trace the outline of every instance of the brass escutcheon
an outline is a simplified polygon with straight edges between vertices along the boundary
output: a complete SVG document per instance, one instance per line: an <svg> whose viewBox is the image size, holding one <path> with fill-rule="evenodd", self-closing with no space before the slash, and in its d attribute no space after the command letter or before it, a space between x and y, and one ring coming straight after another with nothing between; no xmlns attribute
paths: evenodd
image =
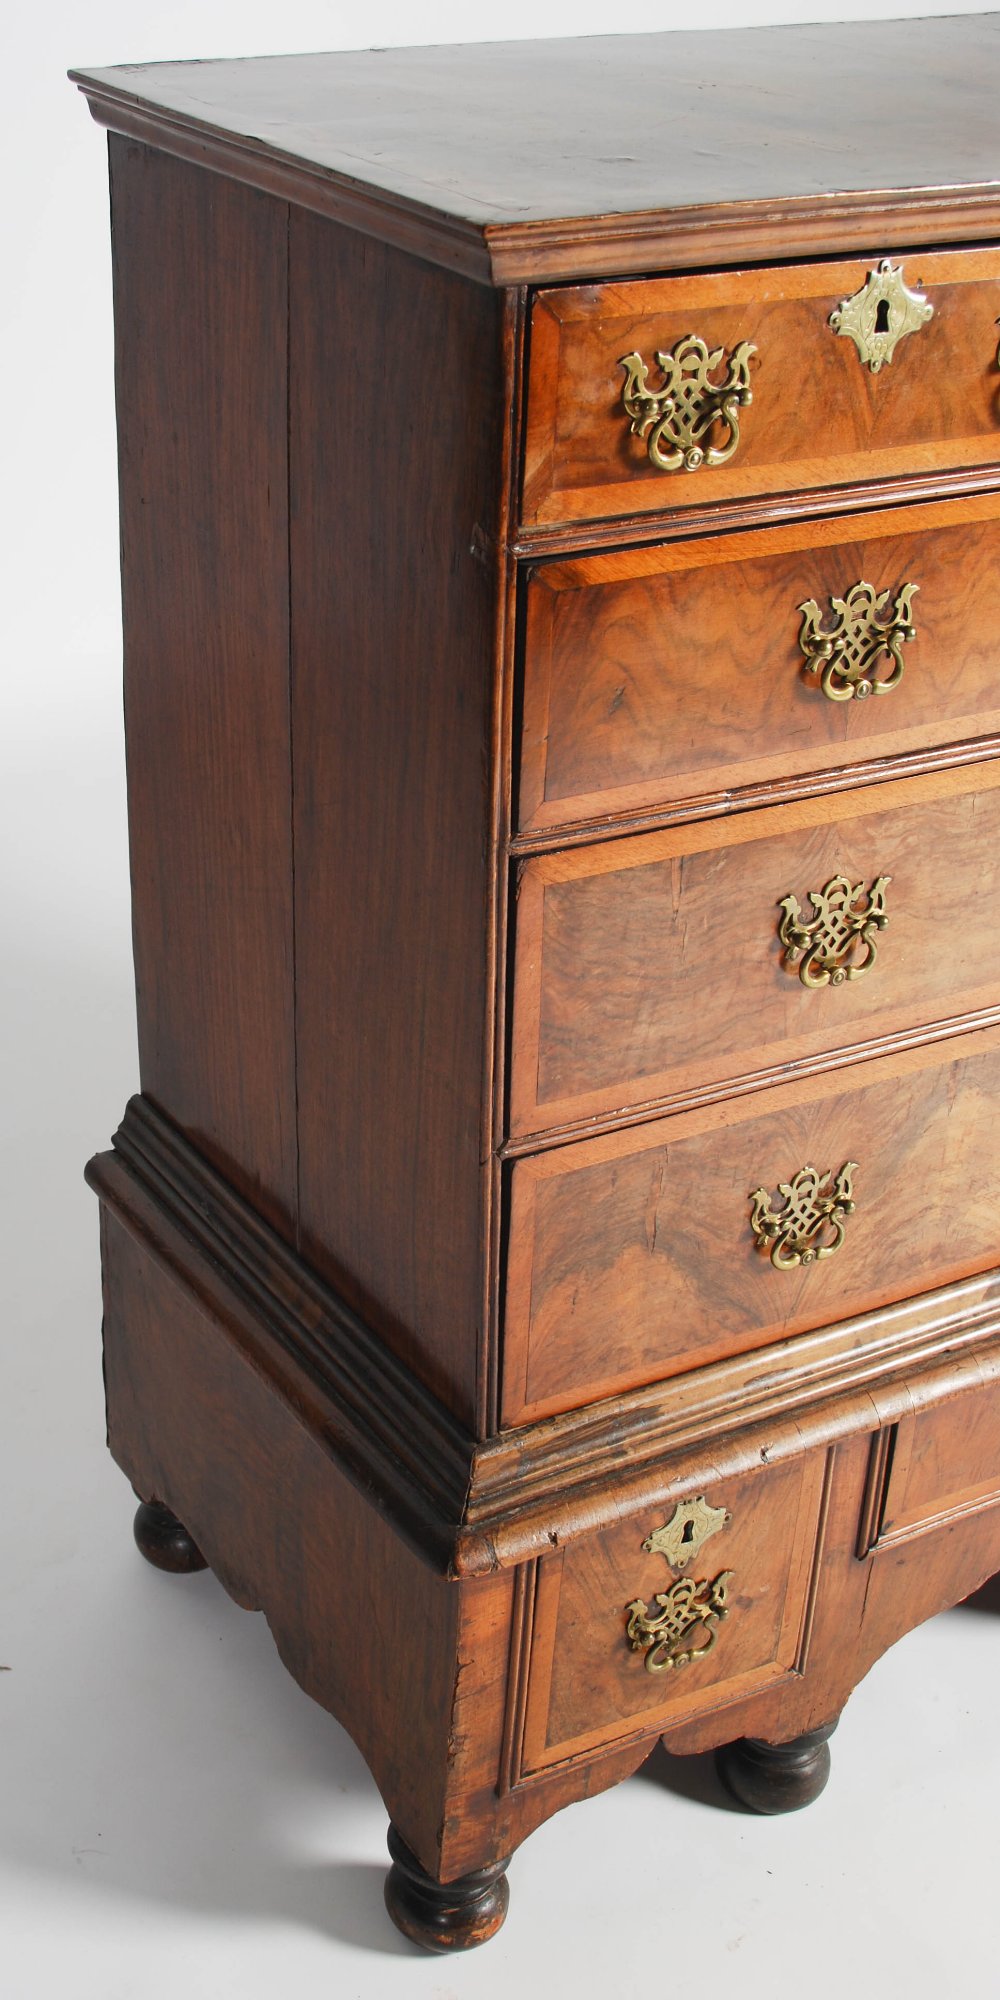
<svg viewBox="0 0 1000 2000"><path fill-rule="evenodd" d="M857 293L842 301L829 316L829 324L837 334L851 338L861 361L875 374L891 363L898 341L923 327L933 315L933 305L922 294L907 287L903 279L902 266L893 266L889 259L882 259Z"/></svg>
<svg viewBox="0 0 1000 2000"><path fill-rule="evenodd" d="M858 1163L849 1160L836 1174L819 1172L812 1166L803 1167L789 1182L779 1184L778 1193L784 1205L776 1209L767 1190L762 1185L752 1193L750 1223L758 1248L768 1252L772 1265L779 1270L789 1270L833 1256L844 1242L846 1218L854 1212L853 1179Z"/></svg>
<svg viewBox="0 0 1000 2000"><path fill-rule="evenodd" d="M819 606L815 599L806 600L797 607L803 617L798 640L808 674L819 675L823 693L833 701L887 694L900 682L904 669L902 646L917 637L912 616L912 601L920 586L909 582L900 587L889 612L890 590L877 593L874 587L862 579L850 587L845 597L830 596L832 623L824 627ZM889 672L879 673L880 664L888 664Z"/></svg>
<svg viewBox="0 0 1000 2000"><path fill-rule="evenodd" d="M671 351L658 351L655 358L663 378L660 388L650 389L646 363L637 351L621 358L618 365L626 371L622 399L632 435L645 439L650 463L660 472L690 471L724 465L734 454L740 442L739 410L752 402L748 363L756 348L742 340L729 357L725 375L717 382L709 377L724 362L725 348L710 351L704 341L694 333L684 336ZM709 435L719 425L726 431L725 442L709 442Z"/></svg>
<svg viewBox="0 0 1000 2000"><path fill-rule="evenodd" d="M877 958L876 933L889 925L884 901L891 876L879 876L866 892L863 882L852 884L848 876L839 875L829 880L822 890L807 893L814 915L804 919L796 896L789 894L780 900L781 918L778 932L786 968L796 972L803 986L814 988L856 981L872 968Z"/></svg>
<svg viewBox="0 0 1000 2000"><path fill-rule="evenodd" d="M725 1508L712 1508L703 1495L693 1499L678 1502L670 1521L652 1533L642 1545L645 1552L662 1554L673 1569L681 1569L697 1554L706 1541L729 1523L730 1517Z"/></svg>

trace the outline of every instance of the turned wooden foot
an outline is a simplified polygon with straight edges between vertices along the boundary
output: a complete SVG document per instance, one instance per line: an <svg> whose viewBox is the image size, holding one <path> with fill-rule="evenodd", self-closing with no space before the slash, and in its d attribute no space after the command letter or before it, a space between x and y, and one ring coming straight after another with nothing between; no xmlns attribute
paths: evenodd
<svg viewBox="0 0 1000 2000"><path fill-rule="evenodd" d="M205 1559L185 1527L166 1506L158 1502L144 1502L139 1505L134 1520L133 1531L137 1547L149 1562L162 1570L174 1573L191 1573L207 1568Z"/></svg>
<svg viewBox="0 0 1000 2000"><path fill-rule="evenodd" d="M438 1884L424 1870L390 1824L387 1841L392 1862L385 1884L385 1903L392 1920L405 1935L423 1947L436 1951L466 1950L487 1941L500 1929L506 1916L509 1896L505 1859L446 1884Z"/></svg>
<svg viewBox="0 0 1000 2000"><path fill-rule="evenodd" d="M741 1803L760 1814L776 1814L798 1809L814 1801L826 1787L831 1763L828 1740L836 1726L835 1721L786 1743L772 1744L753 1738L742 1738L719 1749L716 1759L718 1771L728 1791Z"/></svg>

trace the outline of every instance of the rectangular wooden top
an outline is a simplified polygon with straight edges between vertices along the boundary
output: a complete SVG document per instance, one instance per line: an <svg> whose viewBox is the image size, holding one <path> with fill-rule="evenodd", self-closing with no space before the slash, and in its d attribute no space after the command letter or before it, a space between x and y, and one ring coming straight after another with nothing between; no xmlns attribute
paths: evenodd
<svg viewBox="0 0 1000 2000"><path fill-rule="evenodd" d="M1000 14L974 14L930 19L650 34L139 65L72 71L99 121L492 283L544 281L861 248L876 250L1000 234Z"/></svg>

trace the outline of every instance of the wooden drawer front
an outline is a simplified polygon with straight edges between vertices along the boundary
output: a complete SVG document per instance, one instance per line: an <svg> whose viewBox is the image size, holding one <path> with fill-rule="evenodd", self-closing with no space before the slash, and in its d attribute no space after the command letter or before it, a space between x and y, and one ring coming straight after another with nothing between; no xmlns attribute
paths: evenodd
<svg viewBox="0 0 1000 2000"><path fill-rule="evenodd" d="M706 539L541 565L532 572L527 591L519 818L523 830L540 830L699 799L725 804L732 790L1000 731L1000 614L996 576L1000 565L1000 496L992 495ZM886 617L907 581L919 586L911 607L917 637L903 646L903 680L883 698L833 700L824 694L799 645L803 602L815 600L827 632L837 624L830 600L844 597L861 581L890 594Z"/></svg>
<svg viewBox="0 0 1000 2000"><path fill-rule="evenodd" d="M990 463L1000 455L996 324L1000 313L1000 250L991 249L894 256L907 286L927 295L935 311L926 324L900 340L891 361L873 375L852 340L829 326L830 314L864 286L878 259L546 290L537 295L532 312L522 517L529 526L667 511L724 500ZM742 341L757 348L749 364L752 403L739 412L739 446L724 465L662 472L650 462L647 440L632 434L623 402L623 357L636 351L647 364L650 390L660 386L656 352L670 353L690 334L725 354L716 381Z"/></svg>
<svg viewBox="0 0 1000 2000"><path fill-rule="evenodd" d="M1000 1030L993 1028L777 1088L523 1158L512 1167L501 1409L508 1425L532 1420L879 1307L1000 1264L1000 1144L996 1108L1000 1082ZM854 1201L842 1245L833 1256L791 1269L777 1269L751 1229L752 1194L762 1186L780 1208L779 1188L808 1167L831 1176L855 1161Z"/></svg>
<svg viewBox="0 0 1000 2000"><path fill-rule="evenodd" d="M815 1453L691 1494L728 1513L728 1523L704 1542L684 1567L672 1567L664 1556L642 1546L674 1518L675 1498L540 1561L534 1597L521 1775L637 1733L659 1730L742 1697L796 1669L803 1656L810 1581L817 1544L825 1454ZM698 1620L680 1640L679 1650L707 1649L681 1666L647 1670L645 1648L633 1648L628 1639L629 1606L639 1599L656 1618L656 1596L668 1594L680 1578L709 1587L725 1576L725 1616Z"/></svg>
<svg viewBox="0 0 1000 2000"><path fill-rule="evenodd" d="M880 1548L976 1514L1000 1502L1000 1359L994 1354L967 1362L969 1389L946 1402L926 1406L905 1417L890 1433L885 1501L875 1547Z"/></svg>
<svg viewBox="0 0 1000 2000"><path fill-rule="evenodd" d="M531 1134L762 1074L941 1020L1000 1005L1000 759L987 764L623 840L533 857L522 864L517 901L510 1123L513 1135ZM854 944L823 985L805 985L824 968L790 960L780 937L783 898L795 896L804 925L816 919L809 893L821 893L840 876L863 888L862 913L879 878L890 878L883 893L886 922L869 944Z"/></svg>

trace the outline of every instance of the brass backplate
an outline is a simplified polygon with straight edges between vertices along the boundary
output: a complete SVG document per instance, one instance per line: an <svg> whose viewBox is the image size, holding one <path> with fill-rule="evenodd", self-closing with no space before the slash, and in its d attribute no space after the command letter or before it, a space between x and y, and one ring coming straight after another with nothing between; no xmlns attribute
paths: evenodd
<svg viewBox="0 0 1000 2000"><path fill-rule="evenodd" d="M645 1669L651 1673L676 1670L703 1658L714 1645L719 1621L729 1615L728 1589L735 1572L725 1571L712 1580L677 1579L667 1591L655 1595L653 1613L643 1599L636 1599L626 1607L627 1619L626 1636L633 1651L643 1652Z"/></svg>
<svg viewBox="0 0 1000 2000"><path fill-rule="evenodd" d="M889 920L884 901L891 876L879 876L866 891L862 882L852 884L849 877L838 874L821 889L807 894L814 914L804 918L797 898L790 893L778 903L782 913L778 934L784 953L783 962L808 989L854 982L871 970L877 959L877 933L887 927Z"/></svg>
<svg viewBox="0 0 1000 2000"><path fill-rule="evenodd" d="M740 442L739 410L752 402L748 362L757 349L744 340L730 354L721 380L710 379L725 359L723 347L710 350L699 336L689 333L669 351L658 351L655 358L663 378L659 388L649 388L647 364L637 351L620 358L626 377L621 399L633 434L645 440L650 463L661 472L689 471L721 466L733 456Z"/></svg>
<svg viewBox="0 0 1000 2000"><path fill-rule="evenodd" d="M762 1186L752 1192L750 1225L759 1248L766 1251L776 1269L789 1270L831 1257L841 1247L845 1236L845 1220L854 1210L853 1179L858 1163L848 1160L835 1175L829 1172L821 1174L812 1166L803 1167L789 1182L779 1184L778 1192L783 1204L776 1208L768 1191Z"/></svg>
<svg viewBox="0 0 1000 2000"><path fill-rule="evenodd" d="M904 672L902 646L916 637L911 604L920 586L907 582L899 588L890 609L891 589L879 593L863 578L851 586L844 597L830 596L831 621L826 623L815 598L804 601L798 606L802 619L798 642L809 674L819 676L823 693L831 700L838 702L886 694L898 684Z"/></svg>

